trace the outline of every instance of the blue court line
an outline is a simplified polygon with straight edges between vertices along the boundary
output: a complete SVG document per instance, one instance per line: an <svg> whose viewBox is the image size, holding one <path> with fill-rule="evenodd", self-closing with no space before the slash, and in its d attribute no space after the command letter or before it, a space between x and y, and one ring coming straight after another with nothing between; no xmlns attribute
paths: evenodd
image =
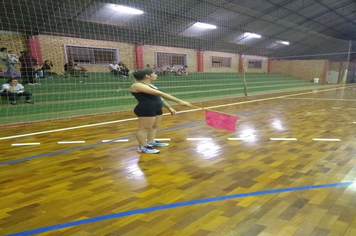
<svg viewBox="0 0 356 236"><path fill-rule="evenodd" d="M41 154L24 158L23 158L1 162L0 161L0 166L5 165L12 164L25 161L31 160L36 158L54 155L72 151L87 148L110 143L117 141L115 140L126 139L130 139L136 137L133 135L131 136L123 137L118 139L112 140L108 142L101 142L93 144L82 146L66 149L58 151ZM171 130L185 128L205 123L205 121L199 121L201 122L196 122L168 128L159 130L156 132L158 133Z"/></svg>
<svg viewBox="0 0 356 236"><path fill-rule="evenodd" d="M270 190L266 190L254 192L238 194L223 196L201 199L194 200L163 205L145 208L127 211L100 216L87 219L69 222L35 229L16 233L10 234L6 236L26 236L50 231L59 229L81 225L100 221L128 216L166 209L169 209L178 207L194 205L199 204L230 199L269 194L286 192L306 190L325 188L336 187L345 187L354 183L352 182L346 182L344 183L335 183L320 185L316 185L295 187L278 189Z"/></svg>

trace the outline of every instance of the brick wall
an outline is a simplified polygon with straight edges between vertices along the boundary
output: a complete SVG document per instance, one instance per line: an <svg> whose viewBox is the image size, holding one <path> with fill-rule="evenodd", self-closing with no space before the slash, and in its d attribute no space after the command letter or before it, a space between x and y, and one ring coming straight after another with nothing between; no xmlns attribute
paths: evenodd
<svg viewBox="0 0 356 236"><path fill-rule="evenodd" d="M311 80L314 78L318 78L322 79L324 76L325 64L325 60L279 60L275 61L272 61L272 72L277 73L279 73L287 75L306 80Z"/></svg>
<svg viewBox="0 0 356 236"><path fill-rule="evenodd" d="M191 49L180 48L168 47L158 46L148 45L144 45L143 48L143 53L144 65L149 64L151 65L151 69L156 63L156 52L163 52L172 53L187 54L188 70L190 72L196 72L197 70L197 58L196 51Z"/></svg>
<svg viewBox="0 0 356 236"><path fill-rule="evenodd" d="M239 54L228 53L212 51L203 51L204 59L204 72L215 72L219 73L220 72L232 72L237 73L238 71L239 58ZM213 56L220 57L225 57L232 58L231 63L231 68L213 68L212 65L212 58Z"/></svg>
<svg viewBox="0 0 356 236"><path fill-rule="evenodd" d="M267 73L268 71L268 58L266 57L257 56L249 55L245 55L241 58L243 58L243 63L245 72L248 73ZM248 68L249 61L255 61L253 60L258 60L262 61L262 68Z"/></svg>
<svg viewBox="0 0 356 236"><path fill-rule="evenodd" d="M5 47L9 50L11 50L17 55L20 57L21 56L20 52L26 50L28 50L27 43L27 38L25 35L12 32L2 31L0 31L0 48ZM15 67L15 71L19 72L20 66L18 63Z"/></svg>
<svg viewBox="0 0 356 236"><path fill-rule="evenodd" d="M63 72L64 70L65 59L64 46L66 44L87 46L117 48L119 51L119 55L120 61L124 62L128 67L130 69L134 69L135 65L134 52L134 45L130 44L121 43L105 41L93 40L80 39L76 38L63 37L44 35L40 35L39 38L41 47L42 55L43 60L51 60L54 65L54 70ZM96 66L81 64L90 72L108 72L108 65L94 65Z"/></svg>

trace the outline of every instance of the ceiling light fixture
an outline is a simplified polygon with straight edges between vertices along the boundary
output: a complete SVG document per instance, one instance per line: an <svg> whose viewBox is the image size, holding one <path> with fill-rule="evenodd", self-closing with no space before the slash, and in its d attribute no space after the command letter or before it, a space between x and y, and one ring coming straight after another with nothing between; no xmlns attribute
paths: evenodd
<svg viewBox="0 0 356 236"><path fill-rule="evenodd" d="M285 45L289 45L290 43L286 41L280 41L280 43Z"/></svg>
<svg viewBox="0 0 356 236"><path fill-rule="evenodd" d="M120 5L115 5L115 9L120 12L130 14L143 14L144 12L140 10L133 8Z"/></svg>
<svg viewBox="0 0 356 236"><path fill-rule="evenodd" d="M200 27L198 28L211 29L216 29L217 27L217 26L210 24L203 23L199 22L197 22L192 26Z"/></svg>
<svg viewBox="0 0 356 236"><path fill-rule="evenodd" d="M244 37L253 38L261 38L261 35L255 34L256 33L252 33L246 32L248 33L244 33Z"/></svg>

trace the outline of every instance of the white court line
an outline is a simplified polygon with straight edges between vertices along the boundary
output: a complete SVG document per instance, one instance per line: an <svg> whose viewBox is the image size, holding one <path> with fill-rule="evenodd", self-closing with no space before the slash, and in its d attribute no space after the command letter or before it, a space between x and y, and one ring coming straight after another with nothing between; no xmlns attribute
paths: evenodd
<svg viewBox="0 0 356 236"><path fill-rule="evenodd" d="M235 141L242 141L246 139L241 138L228 138L228 140Z"/></svg>
<svg viewBox="0 0 356 236"><path fill-rule="evenodd" d="M85 141L61 141L57 143L60 144L65 144L80 143L85 143Z"/></svg>
<svg viewBox="0 0 356 236"><path fill-rule="evenodd" d="M154 140L161 141L169 141L172 139L168 138L159 138L161 139L157 138Z"/></svg>
<svg viewBox="0 0 356 236"><path fill-rule="evenodd" d="M339 139L327 139L317 138L313 138L314 141L342 141Z"/></svg>
<svg viewBox="0 0 356 236"><path fill-rule="evenodd" d="M352 122L355 124L356 124L356 122Z"/></svg>
<svg viewBox="0 0 356 236"><path fill-rule="evenodd" d="M131 119L126 119L113 121L100 123L87 125L71 127L67 128L51 130L38 132L25 134L12 136L4 137L0 138L0 140L8 139L13 138L23 137L35 135L42 134L57 132L62 131L71 130L75 129L91 127L95 126L104 125L108 124L117 123L134 120L136 120L139 118L129 118Z"/></svg>
<svg viewBox="0 0 356 236"><path fill-rule="evenodd" d="M10 136L5 137L1 137L0 140L2 140L21 137L31 136L35 135L42 134L57 132L76 129L96 126L110 124L123 122L136 120L139 118L131 118L127 119L113 121L100 123L87 125L78 126L60 129L51 130L39 132L25 134ZM254 100L227 104L208 107L204 107L207 109L223 107L242 104L257 102L271 100L283 98L288 97L297 96L307 94L311 94L314 92L303 92L305 93L300 93L287 95L268 98ZM322 92L341 89L344 89L344 87L338 87L336 88L327 89L323 90L319 90L318 92ZM180 111L176 112L178 113L182 113L191 112L199 110L203 110L201 109L190 109L192 110ZM162 115L170 115L170 113L166 113ZM353 86L348 86L351 87Z"/></svg>
<svg viewBox="0 0 356 236"><path fill-rule="evenodd" d="M40 143L14 143L16 144L11 144L11 146L18 146L33 145L40 145Z"/></svg>
<svg viewBox="0 0 356 236"><path fill-rule="evenodd" d="M293 138L270 138L270 140L275 141L296 141L299 139Z"/></svg>
<svg viewBox="0 0 356 236"><path fill-rule="evenodd" d="M186 140L191 141L205 141L212 140L212 138L186 138Z"/></svg>
<svg viewBox="0 0 356 236"><path fill-rule="evenodd" d="M356 99L336 99L320 98L284 98L282 99L298 100L311 100L326 101L330 101L328 100L333 101L356 101Z"/></svg>
<svg viewBox="0 0 356 236"><path fill-rule="evenodd" d="M278 99L288 97L303 95L307 94L311 94L314 92L303 92L305 93L300 93L288 95L281 96L268 98L252 100L250 101L246 101L242 102L232 103L221 105L213 106L209 107L205 107L205 109L207 109L223 107L234 105L250 103L264 101ZM333 88L331 89L321 90L317 92L323 92L331 90L335 90L342 89L344 88Z"/></svg>
<svg viewBox="0 0 356 236"><path fill-rule="evenodd" d="M118 140L114 140L116 141L110 140L102 140L102 142L127 142L130 140L126 139L120 139Z"/></svg>

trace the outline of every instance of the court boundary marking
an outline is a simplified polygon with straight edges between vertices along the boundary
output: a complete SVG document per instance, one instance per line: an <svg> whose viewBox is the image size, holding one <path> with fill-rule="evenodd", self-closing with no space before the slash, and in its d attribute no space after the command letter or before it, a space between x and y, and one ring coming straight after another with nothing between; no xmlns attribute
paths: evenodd
<svg viewBox="0 0 356 236"><path fill-rule="evenodd" d="M81 146L79 146L67 149L59 150L60 151L49 152L32 156L28 157L27 157L0 162L0 166L2 166L30 160L41 157L50 156L63 153L82 149L110 143L113 143L119 140L126 139L130 139L135 138L135 135L134 135L123 137L117 139L111 140L107 142L98 142L93 144ZM160 130L157 130L157 133L177 129L190 127L205 123L205 121L200 121L198 122L190 123L182 125L172 127Z"/></svg>
<svg viewBox="0 0 356 236"><path fill-rule="evenodd" d="M274 141L298 141L298 139L296 138L284 137L286 138L270 138L267 140ZM127 139L117 138L119 139L104 140L103 139L101 143L115 142L128 142L131 140ZM341 139L331 138L312 138L313 141L341 141ZM37 145L41 145L41 143L14 143L10 145L13 146L26 146ZM209 141L213 140L213 138L186 138L187 141ZM87 141L59 141L58 144L75 144L84 143ZM245 138L227 138L228 141L247 141L250 139L247 137ZM155 140L160 141L173 141L169 138L163 138L159 139L155 139ZM0 164L1 166L1 161Z"/></svg>
<svg viewBox="0 0 356 236"><path fill-rule="evenodd" d="M175 208L179 207L195 205L199 204L219 201L245 197L256 196L268 194L288 192L318 189L336 187L347 187L353 184L353 182L346 182L342 183L336 183L317 185L302 186L268 190L237 194L222 196L207 198L167 204L133 210L131 210L115 213L94 217L86 219L68 222L39 228L20 232L16 233L9 234L6 236L25 236L42 233L55 230L76 226L97 222L105 220L114 219L132 215L141 214L155 211Z"/></svg>
<svg viewBox="0 0 356 236"><path fill-rule="evenodd" d="M129 121L137 120L138 119L136 116L135 118L131 118L125 119L106 122L98 123L94 124L71 127L59 129L43 131L18 135L2 137L0 137L0 140L23 137L32 136L42 134L51 133L70 130L90 127L109 124L118 123ZM283 98L302 95L335 90L349 88L354 87L356 86L349 86L345 87L339 87L333 88L314 91L308 92L299 93L286 95L267 98L258 99L247 101L245 101L220 105L205 107L207 109L217 108L236 105L257 102L265 101ZM177 114L201 110L204 108L198 109L193 109L182 111L178 111ZM170 115L170 113L165 113L162 115Z"/></svg>
<svg viewBox="0 0 356 236"><path fill-rule="evenodd" d="M329 98L331 99L327 98L283 98L281 99L296 100L309 100L324 101L351 101L356 102L356 99L333 99Z"/></svg>

